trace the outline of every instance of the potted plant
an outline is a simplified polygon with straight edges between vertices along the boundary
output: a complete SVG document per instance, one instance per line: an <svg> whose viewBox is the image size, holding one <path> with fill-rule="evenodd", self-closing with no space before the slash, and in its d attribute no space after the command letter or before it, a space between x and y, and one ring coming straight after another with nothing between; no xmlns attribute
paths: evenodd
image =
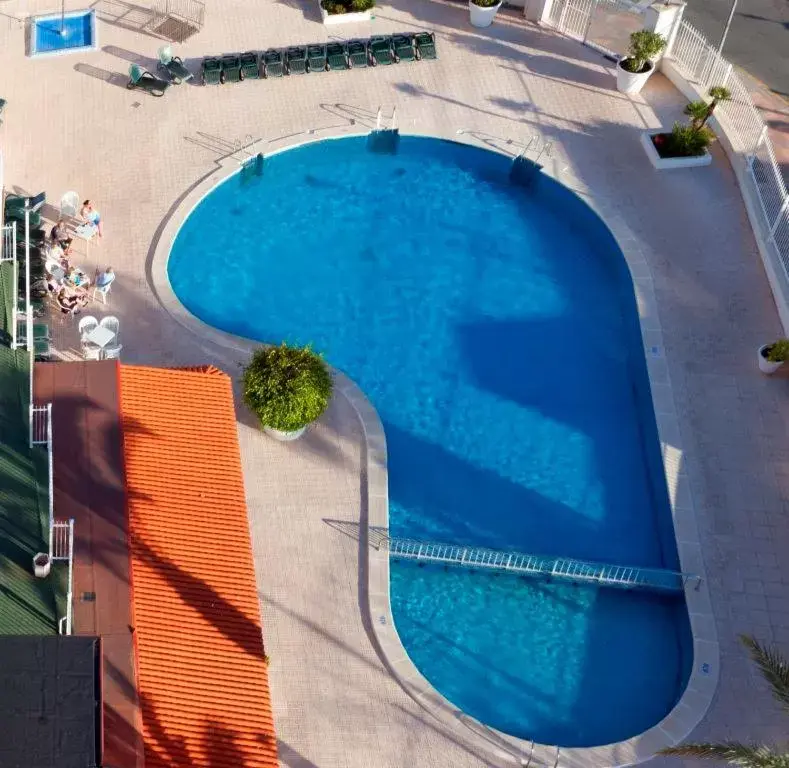
<svg viewBox="0 0 789 768"><path fill-rule="evenodd" d="M758 361L760 370L767 374L771 374L778 370L789 357L789 339L781 338L774 342L760 347L758 351Z"/></svg>
<svg viewBox="0 0 789 768"><path fill-rule="evenodd" d="M647 132L642 135L642 142L653 165L659 169L681 168L707 165L712 161L707 148L715 136L707 125L718 104L731 98L729 90L721 86L714 86L709 89L710 103L703 100L692 102L686 106L684 112L692 119L687 124L675 123L670 133L663 132L655 133Z"/></svg>
<svg viewBox="0 0 789 768"><path fill-rule="evenodd" d="M302 435L308 425L320 417L327 407L331 398L333 383L328 367L322 358L309 347L291 347L284 343L279 346L263 347L257 350L243 373L242 381L244 401L261 422L264 432L279 440L287 441L296 439Z"/></svg>
<svg viewBox="0 0 789 768"><path fill-rule="evenodd" d="M621 93L634 94L640 92L649 77L654 70L654 64L652 60L666 47L666 40L663 36L650 30L642 29L631 34L628 55L622 58L617 65L617 88Z"/></svg>
<svg viewBox="0 0 789 768"><path fill-rule="evenodd" d="M330 25L342 23L351 23L371 20L371 12L375 5L375 0L320 0L319 5L324 25Z"/></svg>
<svg viewBox="0 0 789 768"><path fill-rule="evenodd" d="M44 553L37 553L33 559L34 575L38 578L44 578L49 575L51 568L51 560L48 554Z"/></svg>
<svg viewBox="0 0 789 768"><path fill-rule="evenodd" d="M502 0L469 0L470 23L477 28L482 28L489 27L492 23L497 12L502 4Z"/></svg>

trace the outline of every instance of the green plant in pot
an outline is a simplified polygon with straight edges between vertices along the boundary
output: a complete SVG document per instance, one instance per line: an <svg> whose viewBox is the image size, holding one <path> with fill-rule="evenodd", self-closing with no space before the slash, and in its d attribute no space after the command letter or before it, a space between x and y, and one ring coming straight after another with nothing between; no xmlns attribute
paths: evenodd
<svg viewBox="0 0 789 768"><path fill-rule="evenodd" d="M778 370L789 357L789 339L785 338L781 338L774 342L760 347L758 351L758 359L760 370L765 373L771 374Z"/></svg>
<svg viewBox="0 0 789 768"><path fill-rule="evenodd" d="M666 45L666 39L661 35L650 30L644 29L631 33L628 54L617 63L617 87L620 92L631 94L637 93L641 90L654 69L653 59L661 53Z"/></svg>
<svg viewBox="0 0 789 768"><path fill-rule="evenodd" d="M499 8L502 6L502 0L469 0L470 23L474 26L480 28L484 28L491 25Z"/></svg>
<svg viewBox="0 0 789 768"><path fill-rule="evenodd" d="M251 360L244 370L242 380L244 402L257 417L266 433L280 440L292 440L302 435L308 425L318 419L327 408L332 395L333 383L329 369L325 361L309 347L291 347L284 343L279 346L262 347L255 351Z"/></svg>

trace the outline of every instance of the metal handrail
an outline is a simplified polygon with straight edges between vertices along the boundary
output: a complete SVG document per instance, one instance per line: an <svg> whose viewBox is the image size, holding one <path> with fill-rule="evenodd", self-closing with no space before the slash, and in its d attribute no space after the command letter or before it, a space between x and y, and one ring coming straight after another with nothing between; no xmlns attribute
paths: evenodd
<svg viewBox="0 0 789 768"><path fill-rule="evenodd" d="M73 561L74 539L74 519L66 521L52 521L50 525L50 557L53 562L65 560L68 564L68 585L66 599L66 615L60 618L58 623L59 633L68 635L72 634L73 612Z"/></svg>
<svg viewBox="0 0 789 768"><path fill-rule="evenodd" d="M599 584L605 586L675 592L683 591L687 584L693 583L697 590L701 577L672 570L619 565L509 551L383 536L378 546L389 549L390 554L409 559L459 565L460 566L526 574L538 575Z"/></svg>

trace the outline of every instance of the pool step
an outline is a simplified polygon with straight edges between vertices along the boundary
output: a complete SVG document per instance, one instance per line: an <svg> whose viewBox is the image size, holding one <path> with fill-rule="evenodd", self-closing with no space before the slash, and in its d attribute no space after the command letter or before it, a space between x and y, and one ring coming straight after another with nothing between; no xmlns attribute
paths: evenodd
<svg viewBox="0 0 789 768"><path fill-rule="evenodd" d="M465 567L532 575L539 575L576 582L594 583L603 586L665 592L683 592L686 584L691 584L698 589L700 577L670 570L608 564L557 557L534 555L516 552L438 543L384 536L379 541L380 547L388 549L392 556L426 562L442 563Z"/></svg>

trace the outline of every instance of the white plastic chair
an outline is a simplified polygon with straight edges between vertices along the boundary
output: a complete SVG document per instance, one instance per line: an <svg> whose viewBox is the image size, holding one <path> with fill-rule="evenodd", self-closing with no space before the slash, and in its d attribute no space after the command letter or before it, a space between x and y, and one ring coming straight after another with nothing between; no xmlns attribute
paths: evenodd
<svg viewBox="0 0 789 768"><path fill-rule="evenodd" d="M98 286L94 285L92 292L92 299L96 301L97 296L101 298L103 303L106 305L107 303L107 297L111 290L112 286L112 282L103 286Z"/></svg>
<svg viewBox="0 0 789 768"><path fill-rule="evenodd" d="M119 329L120 323L119 319L115 316L104 316L99 323L100 326L105 328L115 334L117 340L119 333Z"/></svg>
<svg viewBox="0 0 789 768"><path fill-rule="evenodd" d="M101 348L97 345L87 343L83 343L82 348L84 360L98 360L102 359L101 355L102 351Z"/></svg>
<svg viewBox="0 0 789 768"><path fill-rule="evenodd" d="M103 359L119 359L122 348L122 345L118 344L119 345L105 347L103 350Z"/></svg>
<svg viewBox="0 0 789 768"><path fill-rule="evenodd" d="M94 330L99 324L99 322L95 316L85 316L79 320L78 329L81 339Z"/></svg>
<svg viewBox="0 0 789 768"><path fill-rule="evenodd" d="M57 282L61 282L65 276L65 272L64 270L57 261L47 260L45 263L45 269Z"/></svg>
<svg viewBox="0 0 789 768"><path fill-rule="evenodd" d="M61 197L60 206L60 212L62 217L69 217L76 218L80 205L80 198L76 191L68 191Z"/></svg>

